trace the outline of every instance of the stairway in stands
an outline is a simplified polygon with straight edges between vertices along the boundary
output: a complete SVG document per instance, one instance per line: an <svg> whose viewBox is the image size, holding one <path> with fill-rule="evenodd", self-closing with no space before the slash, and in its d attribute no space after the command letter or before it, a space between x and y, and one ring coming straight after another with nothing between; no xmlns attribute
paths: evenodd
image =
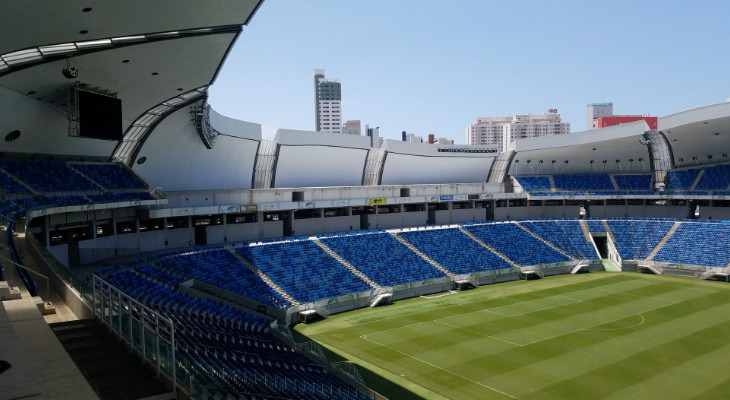
<svg viewBox="0 0 730 400"><path fill-rule="evenodd" d="M381 287L360 271L321 241L315 238L313 242L321 248L327 253L334 258L354 274L360 278L373 288L377 289Z"/></svg>
<svg viewBox="0 0 730 400"><path fill-rule="evenodd" d="M680 222L675 222L666 234L658 243L655 247L646 258L646 260L652 260L655 255L662 249L664 245L671 237L674 233L680 226Z"/></svg>
<svg viewBox="0 0 730 400"><path fill-rule="evenodd" d="M464 227L459 224L458 229L463 233L483 247L490 251L511 265L518 270L522 267L515 262L482 241L473 234L464 228Z"/></svg>
<svg viewBox="0 0 730 400"><path fill-rule="evenodd" d="M235 251L230 252L245 265L255 274L261 278L266 284L279 294L285 299L293 305L299 305L300 303L286 291L274 282L265 274L260 269L255 266L248 260Z"/></svg>
<svg viewBox="0 0 730 400"><path fill-rule="evenodd" d="M606 220L603 220L601 221L606 231L608 237L610 238L611 242L616 243L616 240Z"/></svg>
<svg viewBox="0 0 730 400"><path fill-rule="evenodd" d="M581 227L582 233L583 231L584 236L589 243L593 243L592 236L591 236L587 221L585 220L579 220L579 223Z"/></svg>
<svg viewBox="0 0 730 400"><path fill-rule="evenodd" d="M158 380L154 372L141 364L141 361L130 353L128 348L123 345L94 319L72 321L48 324L60 342L101 400L133 400L170 393L168 389Z"/></svg>
<svg viewBox="0 0 730 400"><path fill-rule="evenodd" d="M454 275L453 273L423 253L410 243L396 233L391 231L390 235L397 240L430 264L448 276L453 277Z"/></svg>
<svg viewBox="0 0 730 400"><path fill-rule="evenodd" d="M525 231L546 245L550 247L554 250L560 253L566 257L572 260L576 260L576 258L565 252L565 251L554 245L526 227L518 223L515 223L518 227Z"/></svg>

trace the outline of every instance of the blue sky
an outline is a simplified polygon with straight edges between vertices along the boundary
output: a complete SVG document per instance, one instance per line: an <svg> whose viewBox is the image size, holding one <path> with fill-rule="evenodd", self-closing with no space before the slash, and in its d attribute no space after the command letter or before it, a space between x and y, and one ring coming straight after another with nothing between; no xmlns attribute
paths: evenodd
<svg viewBox="0 0 730 400"><path fill-rule="evenodd" d="M230 117L262 124L264 138L272 138L276 128L314 130L313 69L325 68L327 77L342 81L343 120L358 119L373 126L381 126L381 136L399 140L401 130L425 136L430 133L465 143L465 129L477 116L496 116L544 112L555 107L575 131L585 130L585 104L597 102L613 102L615 114L647 114L662 116L704 105L722 102L730 96L730 0L670 1L502 0L266 0L233 48L211 92L210 103L219 112Z"/></svg>

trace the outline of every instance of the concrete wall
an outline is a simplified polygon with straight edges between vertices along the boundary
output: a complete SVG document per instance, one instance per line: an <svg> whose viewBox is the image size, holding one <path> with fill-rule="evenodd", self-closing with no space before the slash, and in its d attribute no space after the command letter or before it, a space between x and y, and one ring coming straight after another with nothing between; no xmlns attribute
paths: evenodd
<svg viewBox="0 0 730 400"><path fill-rule="evenodd" d="M345 232L360 229L360 216L341 216L339 217L327 217L304 219L295 219L292 224L292 227L294 231L294 236L334 232Z"/></svg>
<svg viewBox="0 0 730 400"><path fill-rule="evenodd" d="M723 220L730 220L730 207L702 207L700 211L700 219Z"/></svg>
<svg viewBox="0 0 730 400"><path fill-rule="evenodd" d="M243 223L241 224L220 225L208 226L206 231L208 243L217 243L234 242L251 241L259 239L262 229L261 225L258 223Z"/></svg>
<svg viewBox="0 0 730 400"><path fill-rule="evenodd" d="M426 211L421 212L410 212L406 213L402 212L397 213L375 214L368 215L368 221L370 225L369 229L383 229L407 227L418 226L425 226L427 221L428 215Z"/></svg>
<svg viewBox="0 0 730 400"><path fill-rule="evenodd" d="M80 264L87 264L110 258L147 252L186 247L195 239L194 228L182 228L171 230L163 230L115 235L89 240L79 242L79 260ZM60 246L50 246L49 249L53 253L55 248ZM169 242L165 247L165 241Z"/></svg>

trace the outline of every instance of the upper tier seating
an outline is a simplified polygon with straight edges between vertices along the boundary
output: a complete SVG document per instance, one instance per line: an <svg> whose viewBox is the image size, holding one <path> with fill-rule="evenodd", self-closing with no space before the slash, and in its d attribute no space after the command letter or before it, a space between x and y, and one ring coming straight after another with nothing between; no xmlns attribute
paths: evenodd
<svg viewBox="0 0 730 400"><path fill-rule="evenodd" d="M515 177L520 185L521 185L524 191L546 191L551 190L551 184L548 176L522 176L520 177Z"/></svg>
<svg viewBox="0 0 730 400"><path fill-rule="evenodd" d="M630 175L614 175L614 178L619 189L640 189L651 190L651 181L652 179L651 174L634 174Z"/></svg>
<svg viewBox="0 0 730 400"><path fill-rule="evenodd" d="M420 281L444 277L444 273L433 266L419 256L388 233L374 233L376 234L346 235L323 238L322 242L380 286L395 286Z"/></svg>
<svg viewBox="0 0 730 400"><path fill-rule="evenodd" d="M646 195L654 194L651 188L651 174L613 174L616 184L616 188L611 180L611 174L555 174L551 175L555 186L551 186L550 176L518 176L514 177L525 191L531 192L531 196L559 195L563 196L578 195L610 195L623 194ZM550 192L548 195L539 192Z"/></svg>
<svg viewBox="0 0 730 400"><path fill-rule="evenodd" d="M589 195L608 196L619 194L624 195L653 195L651 174L600 174L559 174L536 176L513 176L524 190L529 192L532 197ZM665 180L667 193L675 195L724 195L730 188L730 165L724 164L700 168L693 168L681 170L672 170L668 172ZM697 182L696 188L691 189L699 174L703 170L703 174ZM615 180L616 186L614 187L611 177ZM554 183L553 187L550 183L550 176Z"/></svg>
<svg viewBox="0 0 730 400"><path fill-rule="evenodd" d="M687 190L690 189L696 179L700 169L689 169L687 170L672 170L668 171L666 178L666 190L679 190L683 189Z"/></svg>
<svg viewBox="0 0 730 400"><path fill-rule="evenodd" d="M717 165L719 166L706 167L702 176L694 189L701 190L727 190L730 185L730 165Z"/></svg>
<svg viewBox="0 0 730 400"><path fill-rule="evenodd" d="M492 224L474 224L465 226L465 229L474 235L483 242L518 264L527 266L541 264L569 261L570 259L547 245L513 223L494 223Z"/></svg>
<svg viewBox="0 0 730 400"><path fill-rule="evenodd" d="M726 267L730 262L730 223L712 223L680 222L682 223L652 260L659 261L713 267Z"/></svg>
<svg viewBox="0 0 730 400"><path fill-rule="evenodd" d="M609 190L613 190L614 187L608 174L557 174L552 176L557 190Z"/></svg>
<svg viewBox="0 0 730 400"><path fill-rule="evenodd" d="M14 178L5 173L4 171L0 170L0 186L5 194L16 194L31 193L31 190Z"/></svg>
<svg viewBox="0 0 730 400"><path fill-rule="evenodd" d="M59 192L82 191L99 191L103 189L68 166L64 161L58 160L39 160L17 159L0 159L0 168L1 168L38 192Z"/></svg>
<svg viewBox="0 0 730 400"><path fill-rule="evenodd" d="M0 194L5 194L17 204L27 209L121 202L153 200L157 199L148 190L147 185L130 170L118 164L66 162L57 160L0 159Z"/></svg>
<svg viewBox="0 0 730 400"><path fill-rule="evenodd" d="M119 164L83 163L69 163L68 165L73 169L79 172L92 180L107 190L122 190L126 189L137 190L146 190L148 186L128 169Z"/></svg>
<svg viewBox="0 0 730 400"><path fill-rule="evenodd" d="M264 273L273 281L301 303L306 303L359 292L367 291L373 288L312 241L308 240L301 240L259 245L252 245L235 250Z"/></svg>
<svg viewBox="0 0 730 400"><path fill-rule="evenodd" d="M413 245L422 252L454 274L467 274L483 271L513 268L510 264L469 237L459 230L454 228L406 232L399 235Z"/></svg>

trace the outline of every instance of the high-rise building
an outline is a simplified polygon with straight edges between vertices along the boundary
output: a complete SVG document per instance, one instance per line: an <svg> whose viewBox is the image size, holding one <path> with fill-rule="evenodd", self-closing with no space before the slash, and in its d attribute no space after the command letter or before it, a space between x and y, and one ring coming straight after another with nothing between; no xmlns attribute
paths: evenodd
<svg viewBox="0 0 730 400"><path fill-rule="evenodd" d="M525 115L517 115L509 117L482 117L476 118L474 123L466 128L466 141L468 145L496 145L501 151L505 151L512 142L519 139L570 133L570 123L562 122L557 110L552 109L548 113L536 115L529 114Z"/></svg>
<svg viewBox="0 0 730 400"><path fill-rule="evenodd" d="M336 133L342 133L341 87L340 81L336 80L326 79L324 69L316 69L314 75L315 103L315 130L319 132Z"/></svg>
<svg viewBox="0 0 730 400"><path fill-rule="evenodd" d="M349 120L345 122L345 123L342 127L342 133L345 134L357 135L361 135L361 121L359 120Z"/></svg>
<svg viewBox="0 0 730 400"><path fill-rule="evenodd" d="M380 127L370 128L370 126L366 124L365 127L365 132L366 136L370 138L370 143L371 147L381 147L382 142L382 138L380 138L379 131Z"/></svg>
<svg viewBox="0 0 730 400"><path fill-rule="evenodd" d="M613 116L613 103L609 102L610 103L593 103L587 105L587 119L586 130L597 128L598 127L594 125L594 121L599 118L604 117Z"/></svg>

